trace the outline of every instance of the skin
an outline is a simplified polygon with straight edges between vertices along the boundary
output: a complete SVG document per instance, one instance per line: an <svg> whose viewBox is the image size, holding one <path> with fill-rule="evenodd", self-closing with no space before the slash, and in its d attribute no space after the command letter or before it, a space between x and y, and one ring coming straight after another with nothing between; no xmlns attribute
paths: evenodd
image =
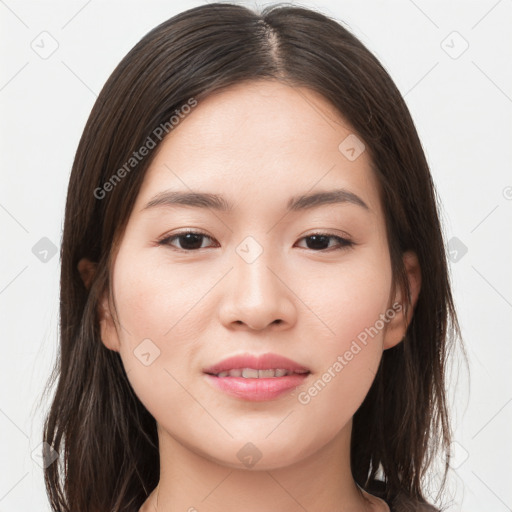
<svg viewBox="0 0 512 512"><path fill-rule="evenodd" d="M351 162L337 147L353 130L324 98L307 88L293 88L269 80L236 85L206 98L165 138L148 170L114 262L113 292L118 318L106 293L99 307L102 341L107 348L119 352L136 395L157 421L160 452L160 482L140 511L258 512L262 510L304 512L336 511L353 512L390 510L383 501L359 490L350 471L350 445L352 418L370 388L384 350L401 342L418 296L422 277L415 254L404 253L413 302L406 319L402 308L307 405L298 402L299 393L310 388L365 329L402 299L400 292L392 294L392 273L383 211L367 151ZM249 402L220 392L207 383L202 369L234 354L280 353L311 369L303 385L271 401ZM167 189L205 191L222 194L236 206L231 213L186 206L143 208L154 195ZM370 209L350 203L325 205L302 211L285 213L285 205L291 196L341 187L359 196ZM188 229L204 232L201 248L185 252L183 238L158 246L157 239ZM147 367L133 354L141 341L150 338L161 354ZM319 249L305 238L319 232L349 237L356 245L335 250L339 242L331 237ZM264 251L250 264L235 251L247 236L253 237ZM262 457L250 469L236 455L249 442L256 446ZM78 265L86 284L94 271L94 263L84 259Z"/></svg>

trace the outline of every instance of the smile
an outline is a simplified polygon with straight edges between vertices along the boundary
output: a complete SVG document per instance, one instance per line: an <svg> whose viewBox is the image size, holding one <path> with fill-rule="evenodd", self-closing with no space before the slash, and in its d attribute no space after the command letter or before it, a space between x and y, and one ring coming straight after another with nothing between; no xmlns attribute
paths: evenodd
<svg viewBox="0 0 512 512"><path fill-rule="evenodd" d="M220 372L216 376L221 378L226 377L240 377L248 379L274 378L287 376L295 374L301 374L310 373L306 370L296 370L296 371L284 369L259 369L261 370L250 368L238 368Z"/></svg>

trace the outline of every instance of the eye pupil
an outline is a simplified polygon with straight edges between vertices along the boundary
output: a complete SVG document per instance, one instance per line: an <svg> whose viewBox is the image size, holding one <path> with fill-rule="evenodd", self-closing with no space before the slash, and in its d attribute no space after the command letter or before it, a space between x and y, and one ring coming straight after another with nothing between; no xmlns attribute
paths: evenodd
<svg viewBox="0 0 512 512"><path fill-rule="evenodd" d="M180 244L181 248L186 249L191 249L189 250L197 249L201 248L203 235L194 233L187 233L179 236ZM182 242L183 238L185 241L184 245Z"/></svg>
<svg viewBox="0 0 512 512"><path fill-rule="evenodd" d="M321 235L312 235L306 238L308 241L312 240L313 242L312 244L308 242L307 244L309 249L318 249L322 250L326 247L322 247L326 242L328 247L329 243L329 236Z"/></svg>

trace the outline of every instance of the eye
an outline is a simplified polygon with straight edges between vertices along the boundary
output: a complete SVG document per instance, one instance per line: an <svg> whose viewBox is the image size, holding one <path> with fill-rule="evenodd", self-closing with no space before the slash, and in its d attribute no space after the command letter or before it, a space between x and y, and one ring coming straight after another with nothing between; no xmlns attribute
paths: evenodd
<svg viewBox="0 0 512 512"><path fill-rule="evenodd" d="M189 252L202 248L202 238L207 238L211 240L213 239L204 233L193 231L188 230L180 233L175 234L158 241L158 245L168 245L174 247L171 242L174 242L175 240L179 240L181 246L176 249Z"/></svg>
<svg viewBox="0 0 512 512"><path fill-rule="evenodd" d="M317 252L327 252L327 250L338 250L347 248L351 247L355 244L350 240L333 234L327 233L314 233L301 238L301 240L308 240L311 242L307 243L307 248L315 250ZM331 247L329 249L329 241L334 239L337 243L337 246ZM324 248L325 244L328 246Z"/></svg>
<svg viewBox="0 0 512 512"><path fill-rule="evenodd" d="M214 240L204 233L195 231L187 230L164 238L158 241L158 245L166 245L183 252L192 252L200 249L205 248L202 243L204 238ZM326 252L332 250L346 249L355 245L351 240L329 233L314 233L299 239L309 241L306 248L319 252ZM335 240L337 245L329 247L331 240ZM176 241L179 241L179 248L172 244Z"/></svg>

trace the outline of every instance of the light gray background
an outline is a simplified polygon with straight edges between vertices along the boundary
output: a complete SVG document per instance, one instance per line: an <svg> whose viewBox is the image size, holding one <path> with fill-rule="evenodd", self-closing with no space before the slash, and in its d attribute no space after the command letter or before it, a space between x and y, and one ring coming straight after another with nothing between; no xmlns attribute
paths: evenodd
<svg viewBox="0 0 512 512"><path fill-rule="evenodd" d="M512 0L452 1L401 0L393 1L302 1L300 5L314 7L342 21L374 52L389 72L407 101L419 132L442 200L446 236L451 245L451 267L455 296L470 363L470 377L457 356L451 376L451 405L454 419L456 456L445 499L453 502L448 511L512 511L510 426L512 418L511 356L512 270L511 222L512 218L512 36ZM59 251L64 205L70 169L79 138L98 92L119 61L140 38L166 18L203 2L66 0L47 2L0 0L0 49L1 160L0 219L2 233L0 301L2 335L0 365L0 512L49 511L40 463L31 453L40 451L42 418L49 403L40 400L42 390L57 352L59 253L43 252L52 243Z"/></svg>

